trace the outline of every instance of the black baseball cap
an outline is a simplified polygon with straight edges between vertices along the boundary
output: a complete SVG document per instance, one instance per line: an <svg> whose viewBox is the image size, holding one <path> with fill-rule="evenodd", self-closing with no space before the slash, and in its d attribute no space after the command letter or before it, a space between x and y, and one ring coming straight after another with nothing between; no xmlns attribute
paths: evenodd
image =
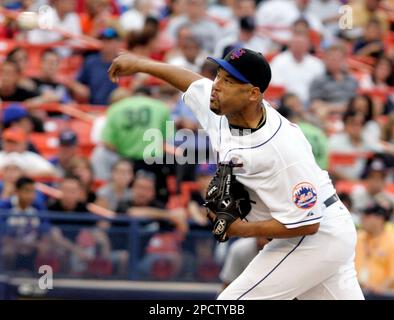
<svg viewBox="0 0 394 320"><path fill-rule="evenodd" d="M65 130L63 130L59 135L59 141L60 145L65 146L74 146L78 144L78 139L77 135L74 131L67 129Z"/></svg>
<svg viewBox="0 0 394 320"><path fill-rule="evenodd" d="M364 168L363 173L361 176L362 179L366 179L371 172L379 172L383 175L386 176L391 168L391 164L389 163L390 159L386 155L380 154L375 154L373 157L368 159L366 163Z"/></svg>
<svg viewBox="0 0 394 320"><path fill-rule="evenodd" d="M235 48L228 53L223 59L209 57L207 59L216 63L233 77L238 80L244 83L249 83L260 88L262 94L267 88L271 80L271 69L266 59L261 53L245 48Z"/></svg>
<svg viewBox="0 0 394 320"><path fill-rule="evenodd" d="M250 16L244 16L246 17L241 17L239 20L239 25L242 31L243 30L253 32L256 28L255 20L254 17Z"/></svg>

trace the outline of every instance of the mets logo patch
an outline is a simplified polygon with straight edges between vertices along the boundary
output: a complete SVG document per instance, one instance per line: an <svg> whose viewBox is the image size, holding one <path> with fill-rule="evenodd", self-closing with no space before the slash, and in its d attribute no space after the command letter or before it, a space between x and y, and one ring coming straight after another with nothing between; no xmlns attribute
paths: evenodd
<svg viewBox="0 0 394 320"><path fill-rule="evenodd" d="M247 52L244 49L240 48L239 48L233 51L230 57L231 61L232 60L240 58L240 57Z"/></svg>
<svg viewBox="0 0 394 320"><path fill-rule="evenodd" d="M305 182L304 182L295 186L293 190L292 197L294 203L298 208L305 209L309 209L313 207L316 203L317 201L317 194L316 190L312 184Z"/></svg>

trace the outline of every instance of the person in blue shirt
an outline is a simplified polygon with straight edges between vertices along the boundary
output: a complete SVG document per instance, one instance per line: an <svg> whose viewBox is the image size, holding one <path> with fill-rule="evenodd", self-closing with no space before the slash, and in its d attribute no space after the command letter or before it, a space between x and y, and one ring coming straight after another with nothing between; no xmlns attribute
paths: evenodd
<svg viewBox="0 0 394 320"><path fill-rule="evenodd" d="M99 105L107 105L109 102L109 98L113 90L115 90L118 86L112 82L110 80L107 73L112 61L117 55L120 49L120 36L113 28L105 28L100 34L99 38L102 42L103 46L99 53L90 55L86 57L75 83L69 87L76 95L83 99L88 100L90 104Z"/></svg>
<svg viewBox="0 0 394 320"><path fill-rule="evenodd" d="M1 217L4 235L1 240L2 244L1 249L1 260L3 261L5 269L14 270L34 270L34 261L41 236L49 232L51 227L48 221L39 218L37 214L46 208L43 203L36 201L35 182L31 178L25 177L20 177L16 183L16 194L8 199L0 201L0 211L9 214Z"/></svg>

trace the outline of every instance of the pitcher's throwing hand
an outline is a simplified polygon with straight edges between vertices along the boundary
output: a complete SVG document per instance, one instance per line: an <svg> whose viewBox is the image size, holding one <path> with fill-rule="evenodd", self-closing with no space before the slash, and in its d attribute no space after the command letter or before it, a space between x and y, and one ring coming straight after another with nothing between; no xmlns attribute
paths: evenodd
<svg viewBox="0 0 394 320"><path fill-rule="evenodd" d="M109 75L111 81L115 82L119 82L119 77L122 76L131 75L137 72L139 72L138 65L143 58L137 56L133 54L127 53L123 53L118 56L118 57L114 59L108 71Z"/></svg>

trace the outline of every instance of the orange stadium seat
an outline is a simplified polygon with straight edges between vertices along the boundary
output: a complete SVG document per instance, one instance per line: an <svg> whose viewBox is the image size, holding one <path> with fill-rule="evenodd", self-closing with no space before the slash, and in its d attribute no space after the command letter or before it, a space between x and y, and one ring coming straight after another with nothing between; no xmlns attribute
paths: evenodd
<svg viewBox="0 0 394 320"><path fill-rule="evenodd" d="M180 183L180 194L178 195L174 194L170 195L169 200L167 204L167 208L170 209L182 207L186 207L187 206L189 201L190 201L191 193L199 190L199 187L197 182L189 181L185 182Z"/></svg>
<svg viewBox="0 0 394 320"><path fill-rule="evenodd" d="M29 136L30 141L34 144L42 156L48 159L56 155L58 151L59 140L58 139L57 134L49 133L31 133Z"/></svg>
<svg viewBox="0 0 394 320"><path fill-rule="evenodd" d="M367 159L373 155L373 153L369 152L365 152L361 153L330 153L329 156L329 169L330 171L334 169L335 167L339 165L344 166L353 166L358 159L361 158Z"/></svg>
<svg viewBox="0 0 394 320"><path fill-rule="evenodd" d="M278 86L270 85L266 91L265 90L264 97L265 99L272 102L278 101L284 94L286 90L285 89L283 86Z"/></svg>
<svg viewBox="0 0 394 320"><path fill-rule="evenodd" d="M386 191L390 193L394 194L394 183L390 183L392 184L388 184L385 188Z"/></svg>
<svg viewBox="0 0 394 320"><path fill-rule="evenodd" d="M57 156L59 143L58 138L58 133L49 132L47 133L33 133L29 135L30 141L35 145L42 156L48 159L56 155ZM80 139L79 144L79 153L84 156L89 157L94 147L94 145L89 140L85 139L81 139L82 135L78 135L79 139Z"/></svg>
<svg viewBox="0 0 394 320"><path fill-rule="evenodd" d="M386 32L386 34L384 36L384 41L385 49L388 50L394 47L394 32L392 31L390 32ZM394 13L392 16L394 22Z"/></svg>
<svg viewBox="0 0 394 320"><path fill-rule="evenodd" d="M356 181L340 180L335 183L335 186L337 193L345 193L349 194L352 192L353 188L357 186L362 185L362 182L360 181Z"/></svg>
<svg viewBox="0 0 394 320"><path fill-rule="evenodd" d="M381 100L379 101L385 102L387 99L389 95L394 94L394 87L392 87L385 89L381 89L359 90L359 93L362 94L366 94L370 96L371 98Z"/></svg>
<svg viewBox="0 0 394 320"><path fill-rule="evenodd" d="M68 122L69 128L76 132L80 144L89 144L91 143L90 134L92 127L92 123L77 119L73 119Z"/></svg>

